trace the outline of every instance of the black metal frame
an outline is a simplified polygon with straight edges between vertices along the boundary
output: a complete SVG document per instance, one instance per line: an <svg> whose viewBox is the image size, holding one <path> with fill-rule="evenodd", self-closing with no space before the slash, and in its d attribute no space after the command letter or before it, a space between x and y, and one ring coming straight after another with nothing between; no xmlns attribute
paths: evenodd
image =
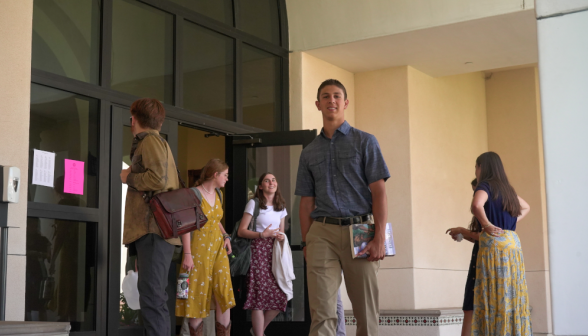
<svg viewBox="0 0 588 336"><path fill-rule="evenodd" d="M225 224L227 232L232 232L234 225L240 218L246 205L247 200L242 196L247 194L247 184L242 182L247 180L247 148L268 147L302 145L303 148L310 144L317 136L317 130L298 130L300 131L254 133L250 133L247 140L237 139L228 136L225 141L225 145L226 161L229 166L229 171L232 178L226 183L225 190L227 195L226 199ZM280 333L284 336L308 334L311 319L308 298L307 288L305 283L304 297L305 309L305 322L287 322L291 324L288 329L280 328ZM235 330L246 330L250 326L245 321L245 311L239 305L231 311L232 321ZM293 245L291 251L300 251L303 249L298 245ZM238 303L242 301L237 297L237 293L234 294ZM243 278L233 280L235 281L243 281ZM306 279L306 267L304 270L304 276ZM294 208L289 211L296 211ZM276 327L270 325L272 329ZM242 183L234 183L238 181Z"/></svg>
<svg viewBox="0 0 588 336"><path fill-rule="evenodd" d="M106 332L106 325L100 321L106 321L105 314L107 287L105 280L108 274L108 264L104 261L108 261L108 250L107 239L109 231L108 218L109 199L108 195L109 189L109 185L104 183L99 183L98 191L99 195L98 202L98 208L88 208L50 204L28 202L27 207L27 217L31 217L66 220L95 223L97 224L96 279L96 331L88 332L77 332L73 334L84 336L97 335L104 335ZM107 181L109 177L110 124L110 117L108 113L103 113L106 105L104 101L100 101L99 112L99 129L99 181Z"/></svg>
<svg viewBox="0 0 588 336"><path fill-rule="evenodd" d="M280 30L281 44L277 45L239 30L239 0L233 0L234 26L230 26L166 0L135 0L174 15L174 95L173 104L164 103L168 119L181 125L221 134L243 134L264 132L263 130L243 124L241 78L242 80L241 45L245 43L281 58L281 113L276 115L278 131L289 131L289 63L287 17L285 0L277 0L280 19ZM118 324L112 324L119 319L118 297L113 301L113 288L118 292L120 261L120 231L111 229L111 224L114 216L120 216L120 202L113 202L120 199L120 193L116 196L114 184L119 184L118 179L120 168L111 161L113 153L122 140L113 125L122 125L116 113L112 113L114 106L128 108L138 97L111 89L112 33L113 0L101 0L101 6L99 85L76 80L33 68L31 82L37 84L81 95L99 100L99 161L99 189L98 208L85 208L29 202L27 216L90 222L97 223L98 228L96 284L96 332L76 332L75 335L116 335L118 331ZM234 121L225 120L183 109L183 19L234 39L235 46L234 71ZM177 129L174 139L177 143Z"/></svg>
<svg viewBox="0 0 588 336"><path fill-rule="evenodd" d="M263 130L242 124L243 119L242 92L240 83L242 78L241 47L244 43L279 57L281 61L281 84L279 89L281 105L281 113L276 115L277 123L277 131L289 131L289 62L287 16L285 0L277 0L280 19L280 26L281 46L277 45L239 30L239 0L234 0L234 14L235 28L166 0L135 0L174 15L174 104L163 104L170 118L207 129L227 133L262 132ZM229 121L190 111L183 109L183 75L182 70L183 62L182 58L183 44L183 19L229 37L233 39L235 44L234 76L234 101L235 121ZM129 106L138 97L111 89L112 33L112 22L113 0L102 0L101 44L100 57L100 85L91 84L37 69L32 69L32 82L43 85L125 106Z"/></svg>
<svg viewBox="0 0 588 336"><path fill-rule="evenodd" d="M121 228L123 224L120 216L122 208L122 195L121 182L117 177L120 173L121 169L119 161L123 154L120 144L123 142L123 126L130 126L129 117L130 113L126 107L116 105L112 105L110 113L111 117L111 131L110 135L112 143L109 153L111 177L109 185L110 189L110 204L109 225L110 231L108 237L110 243L108 247L109 258L108 267L113 270L108 277L107 318L108 335L122 335L126 336L137 335L143 335L143 327L123 329L119 329L118 321L120 320L119 309L120 263L121 249L122 245L117 243L121 241ZM178 137L178 121L166 119L162 125L161 134L166 134L168 143L175 157L177 157ZM170 274L173 271L173 277L177 276L174 270L170 270ZM170 321L175 327L175 320Z"/></svg>
<svg viewBox="0 0 588 336"><path fill-rule="evenodd" d="M317 130L301 130L299 131L276 132L256 133L246 133L255 140L260 138L260 142L254 141L246 143L232 137L227 137L225 143L225 153L226 161L229 166L229 170L232 177L226 184L226 209L242 209L239 211L227 211L225 214L226 231L232 232L234 223L239 220L247 201L242 196L247 194L247 184L236 184L235 181L246 181L247 177L245 168L246 156L246 149L250 148L301 145L305 147L312 142L317 135Z"/></svg>

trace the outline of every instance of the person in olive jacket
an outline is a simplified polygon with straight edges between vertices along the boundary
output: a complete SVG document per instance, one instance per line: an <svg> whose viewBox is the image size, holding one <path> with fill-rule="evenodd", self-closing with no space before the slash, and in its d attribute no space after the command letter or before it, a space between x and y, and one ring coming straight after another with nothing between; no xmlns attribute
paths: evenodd
<svg viewBox="0 0 588 336"><path fill-rule="evenodd" d="M146 335L170 335L170 320L167 304L167 295L166 290L168 273L175 247L181 245L180 238L164 239L146 200L158 193L179 189L179 182L175 162L169 144L158 134L165 118L165 111L161 103L155 99L143 98L134 102L131 107L131 130L134 137L130 155L132 163L130 167L121 171L121 181L128 185L125 208L123 242L129 249L129 255L137 254L138 280L138 289L140 296L140 303Z"/></svg>

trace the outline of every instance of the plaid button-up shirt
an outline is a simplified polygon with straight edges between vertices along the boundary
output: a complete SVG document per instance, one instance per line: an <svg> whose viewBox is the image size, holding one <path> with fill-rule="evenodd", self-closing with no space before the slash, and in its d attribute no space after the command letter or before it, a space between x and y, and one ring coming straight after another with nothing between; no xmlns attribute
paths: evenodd
<svg viewBox="0 0 588 336"><path fill-rule="evenodd" d="M381 179L387 180L390 175L375 136L352 127L345 121L337 130L331 139L327 138L322 129L319 136L302 151L298 170L295 195L315 197L316 209L312 212L311 217L315 218L323 216L334 217L347 217L367 214L372 212L372 196L368 185Z"/></svg>

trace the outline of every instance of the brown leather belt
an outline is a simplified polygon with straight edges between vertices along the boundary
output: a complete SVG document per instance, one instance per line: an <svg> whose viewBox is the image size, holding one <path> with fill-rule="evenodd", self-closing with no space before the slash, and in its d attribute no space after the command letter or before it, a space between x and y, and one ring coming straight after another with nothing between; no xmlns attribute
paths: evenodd
<svg viewBox="0 0 588 336"><path fill-rule="evenodd" d="M366 215L350 217L341 218L331 217L316 217L315 221L329 224L346 226L348 225L365 223L366 222L370 219L371 214L366 214Z"/></svg>

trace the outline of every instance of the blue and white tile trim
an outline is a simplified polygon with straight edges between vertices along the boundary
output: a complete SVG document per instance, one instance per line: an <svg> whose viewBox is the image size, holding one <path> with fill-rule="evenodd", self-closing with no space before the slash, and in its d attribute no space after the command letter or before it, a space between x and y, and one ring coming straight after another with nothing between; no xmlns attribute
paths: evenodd
<svg viewBox="0 0 588 336"><path fill-rule="evenodd" d="M440 326L462 324L463 322L463 314L456 314L454 313L445 315L431 316L430 314L426 314L425 316L418 314L418 311L413 311L417 314L409 315L381 315L379 318L379 326ZM356 325L357 323L354 316L346 316L345 319L346 325Z"/></svg>

